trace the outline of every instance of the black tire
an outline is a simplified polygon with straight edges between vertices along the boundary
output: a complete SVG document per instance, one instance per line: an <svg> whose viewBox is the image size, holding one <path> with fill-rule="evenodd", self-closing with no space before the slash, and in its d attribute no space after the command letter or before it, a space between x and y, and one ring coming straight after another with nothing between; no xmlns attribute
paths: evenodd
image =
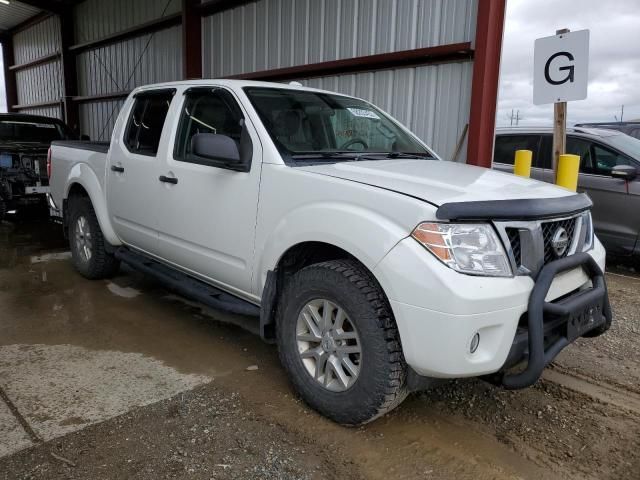
<svg viewBox="0 0 640 480"><path fill-rule="evenodd" d="M403 356L397 327L387 300L379 285L367 270L355 260L336 260L311 265L302 269L289 278L285 285L278 305L277 320L277 336L280 358L294 387L305 402L323 415L343 425L360 425L371 421L393 409L406 398L408 391L406 387L407 367ZM329 300L342 308L358 333L361 349L360 370L353 384L345 391L336 392L328 390L307 371L300 355L296 337L298 316L306 304L318 298Z"/></svg>
<svg viewBox="0 0 640 480"><path fill-rule="evenodd" d="M2 198L1 196L0 198L0 222L2 222L7 212L7 208L6 204Z"/></svg>
<svg viewBox="0 0 640 480"><path fill-rule="evenodd" d="M101 230L93 207L89 198L85 197L75 197L70 200L68 224L68 233L70 249L72 254L72 262L75 268L80 274L89 279L98 279L107 278L114 275L118 270L120 262L114 256L106 250L105 245L107 245ZM86 228L90 234L91 250L91 254L87 259L81 252L81 248L77 241L76 232L78 220L84 216Z"/></svg>

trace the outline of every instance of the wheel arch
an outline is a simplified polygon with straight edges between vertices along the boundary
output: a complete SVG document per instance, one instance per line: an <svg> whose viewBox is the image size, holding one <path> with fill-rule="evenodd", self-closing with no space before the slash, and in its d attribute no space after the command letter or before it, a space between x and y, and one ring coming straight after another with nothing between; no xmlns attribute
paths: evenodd
<svg viewBox="0 0 640 480"><path fill-rule="evenodd" d="M388 303L388 299L384 290L375 275L372 268L370 268L355 255L343 248L334 244L322 241L303 241L290 246L282 253L272 270L268 270L262 296L260 322L260 331L263 339L269 342L275 341L275 327L276 309L283 287L286 278L307 266L331 260L349 259L358 263L370 276L377 284Z"/></svg>
<svg viewBox="0 0 640 480"><path fill-rule="evenodd" d="M66 191L63 202L63 215L65 222L68 217L68 212L69 204L72 200L74 196L85 196L89 198L97 217L100 227L105 238L110 244L115 246L121 244L119 239L112 226L109 216L106 201L101 184L96 175L88 165L82 164L77 164L71 170L68 178Z"/></svg>

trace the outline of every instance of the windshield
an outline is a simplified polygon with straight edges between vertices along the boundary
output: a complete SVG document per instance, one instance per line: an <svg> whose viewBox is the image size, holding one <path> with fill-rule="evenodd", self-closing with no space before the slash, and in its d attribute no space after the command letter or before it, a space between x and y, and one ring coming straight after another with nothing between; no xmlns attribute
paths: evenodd
<svg viewBox="0 0 640 480"><path fill-rule="evenodd" d="M606 137L606 140L614 147L632 157L635 161L640 161L640 140L625 134L619 134Z"/></svg>
<svg viewBox="0 0 640 480"><path fill-rule="evenodd" d="M281 152L292 157L319 157L342 153L365 154L413 154L417 156L431 157L431 153L408 133L402 129L382 112L366 102L353 98L309 91L258 87L247 87L245 91L273 140Z"/></svg>
<svg viewBox="0 0 640 480"><path fill-rule="evenodd" d="M16 120L0 120L0 141L19 142L29 143L27 142L48 143L55 140L61 140L67 138L61 126L55 123L50 123L34 121Z"/></svg>

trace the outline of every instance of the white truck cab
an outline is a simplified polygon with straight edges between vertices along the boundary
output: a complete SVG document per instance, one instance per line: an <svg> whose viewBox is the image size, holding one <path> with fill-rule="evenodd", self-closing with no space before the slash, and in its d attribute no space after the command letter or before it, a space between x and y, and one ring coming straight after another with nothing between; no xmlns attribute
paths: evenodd
<svg viewBox="0 0 640 480"><path fill-rule="evenodd" d="M69 237L74 267L88 279L113 275L121 261L161 279L172 288L215 307L258 317L264 339L278 343L281 360L301 398L321 413L343 424L365 424L400 403L408 391L426 387L431 379L482 376L507 388L523 388L536 382L545 366L565 347L579 336L596 336L608 330L612 319L603 273L606 253L592 231L590 198L548 184L487 169L442 161L428 146L384 112L364 100L300 86L233 80L200 80L145 86L132 91L120 112L109 144L93 142L54 142L51 149L51 202ZM512 367L524 363L516 374Z"/></svg>

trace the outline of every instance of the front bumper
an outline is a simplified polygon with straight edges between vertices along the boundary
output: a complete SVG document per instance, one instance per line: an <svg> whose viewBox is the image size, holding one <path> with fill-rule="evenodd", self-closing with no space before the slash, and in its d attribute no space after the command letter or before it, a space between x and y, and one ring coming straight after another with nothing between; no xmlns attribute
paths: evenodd
<svg viewBox="0 0 640 480"><path fill-rule="evenodd" d="M592 287L594 275L588 264L596 266L601 275L605 261L605 251L598 241L589 253L573 255L580 263L554 272L546 286L528 276L517 276L510 278L477 277L459 274L443 265L411 238L401 241L379 264L374 272L390 301L398 326L405 359L410 367L421 376L445 378L480 376L501 372L508 366L507 362L519 362L528 357L531 350L527 344L520 350L514 349L515 344L522 341L522 319L527 317L533 292L538 297L542 294L542 302L536 300L537 304L564 302ZM472 353L470 347L473 338L477 333L480 337L479 347ZM541 369L536 363L536 372ZM550 312L545 313L548 321Z"/></svg>
<svg viewBox="0 0 640 480"><path fill-rule="evenodd" d="M502 385L509 389L525 388L535 383L541 375L544 368L557 356L560 351L576 339L597 329L611 326L612 316L604 274L592 256L586 253L580 253L548 263L539 274L529 300L527 316L526 332L516 336L505 364L507 368L523 359L527 362L525 369L515 374L503 373L501 380ZM545 301L556 274L581 267L588 273L591 285L555 301ZM524 348L523 338L526 338L526 348Z"/></svg>

